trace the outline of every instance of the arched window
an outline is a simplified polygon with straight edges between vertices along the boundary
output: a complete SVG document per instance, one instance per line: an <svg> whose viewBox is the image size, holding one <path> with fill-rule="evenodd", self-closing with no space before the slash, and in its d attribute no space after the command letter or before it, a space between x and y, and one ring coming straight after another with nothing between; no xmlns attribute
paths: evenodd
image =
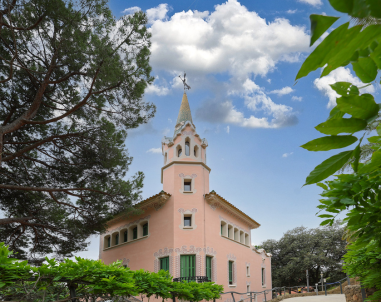
<svg viewBox="0 0 381 302"><path fill-rule="evenodd" d="M115 245L118 245L119 243L119 234L116 234L115 239Z"/></svg>
<svg viewBox="0 0 381 302"><path fill-rule="evenodd" d="M165 153L164 160L164 164L168 163L167 162L167 153Z"/></svg>
<svg viewBox="0 0 381 302"><path fill-rule="evenodd" d="M195 145L194 148L194 157L198 157L198 149L199 149L197 145Z"/></svg>
<svg viewBox="0 0 381 302"><path fill-rule="evenodd" d="M190 141L188 137L185 142L185 154L186 156L190 156Z"/></svg>
<svg viewBox="0 0 381 302"><path fill-rule="evenodd" d="M177 156L180 157L182 153L182 150L181 146L177 146Z"/></svg>

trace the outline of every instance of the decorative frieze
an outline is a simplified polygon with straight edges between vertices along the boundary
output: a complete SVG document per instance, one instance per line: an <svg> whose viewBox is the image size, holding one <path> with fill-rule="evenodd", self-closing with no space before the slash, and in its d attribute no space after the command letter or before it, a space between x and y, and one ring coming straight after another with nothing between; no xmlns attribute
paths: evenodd
<svg viewBox="0 0 381 302"><path fill-rule="evenodd" d="M157 272L160 270L160 258L167 257L169 257L169 272L172 276L173 272L172 271L172 266L173 256L172 258L173 249L167 247L163 249L159 249L158 251L154 253L155 260L154 261L154 271Z"/></svg>

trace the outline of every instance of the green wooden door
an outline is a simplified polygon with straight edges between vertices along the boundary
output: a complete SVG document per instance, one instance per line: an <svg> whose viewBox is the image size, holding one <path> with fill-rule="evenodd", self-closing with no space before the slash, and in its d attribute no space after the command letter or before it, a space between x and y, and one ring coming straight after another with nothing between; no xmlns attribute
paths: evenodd
<svg viewBox="0 0 381 302"><path fill-rule="evenodd" d="M212 279L212 257L207 256L206 259L206 276L210 282Z"/></svg>
<svg viewBox="0 0 381 302"><path fill-rule="evenodd" d="M195 275L195 255L181 255L180 262L181 277L194 277Z"/></svg>
<svg viewBox="0 0 381 302"><path fill-rule="evenodd" d="M169 257L163 257L165 258L160 258L160 270L170 271L169 270Z"/></svg>

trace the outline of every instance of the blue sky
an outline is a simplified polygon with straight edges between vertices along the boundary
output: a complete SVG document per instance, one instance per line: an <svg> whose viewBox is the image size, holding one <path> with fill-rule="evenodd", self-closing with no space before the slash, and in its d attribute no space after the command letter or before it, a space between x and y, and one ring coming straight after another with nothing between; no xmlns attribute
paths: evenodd
<svg viewBox="0 0 381 302"><path fill-rule="evenodd" d="M155 104L157 108L156 116L148 123L130 132L126 144L130 154L134 159L129 171L130 176L139 171L143 171L145 175L143 198L147 198L161 191L160 170L162 165L161 142L162 137L172 135L181 101L183 89L178 77L183 71L187 72L188 84L192 87L188 94L194 124L199 135L208 140L208 164L212 170L210 176L210 189L215 191L260 223L262 227L252 232L252 244L258 244L267 239L279 239L286 231L299 226L317 227L322 220L315 215L321 189L316 186L302 186L306 177L315 166L336 152L309 152L299 147L308 141L321 136L313 127L324 121L335 102L335 94L328 84L341 80L360 83L349 68L340 68L321 80L319 70L295 84L295 77L303 61L309 53L309 14L314 13L341 16L332 10L327 0L271 0L267 1L251 0L207 1L203 0L171 1L130 1L112 0L109 5L117 18L140 9L147 12L152 36L151 63L155 80L152 86L147 89L144 100ZM98 238L93 238L89 250L79 255L96 259L98 255ZM374 92L375 87L369 86L367 91Z"/></svg>

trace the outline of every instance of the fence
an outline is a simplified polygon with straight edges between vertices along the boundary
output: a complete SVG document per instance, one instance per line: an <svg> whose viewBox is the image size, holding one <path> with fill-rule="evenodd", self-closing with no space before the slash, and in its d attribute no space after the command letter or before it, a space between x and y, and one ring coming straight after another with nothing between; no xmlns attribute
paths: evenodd
<svg viewBox="0 0 381 302"><path fill-rule="evenodd" d="M249 300L249 302L258 302L267 301L269 296L270 300L276 297L278 292L280 296L285 296L287 290L290 295L294 288L299 292L303 292L304 289L307 292L312 292L309 290L315 291L318 296L318 284L316 284L316 289L312 286L305 286L303 285L299 286L285 287L287 286L281 287L277 287L258 292L249 292L241 293L230 291L232 292L225 292L220 295L230 294L233 302L237 302L234 295L241 295L241 297L238 301L242 301ZM340 284L341 293L343 293L342 285L346 280L350 286L350 280L349 276L348 276L340 280L332 283L324 283L325 291L325 295L327 295L327 285ZM263 295L262 301L257 299ZM244 296L249 296L246 298L242 298Z"/></svg>

